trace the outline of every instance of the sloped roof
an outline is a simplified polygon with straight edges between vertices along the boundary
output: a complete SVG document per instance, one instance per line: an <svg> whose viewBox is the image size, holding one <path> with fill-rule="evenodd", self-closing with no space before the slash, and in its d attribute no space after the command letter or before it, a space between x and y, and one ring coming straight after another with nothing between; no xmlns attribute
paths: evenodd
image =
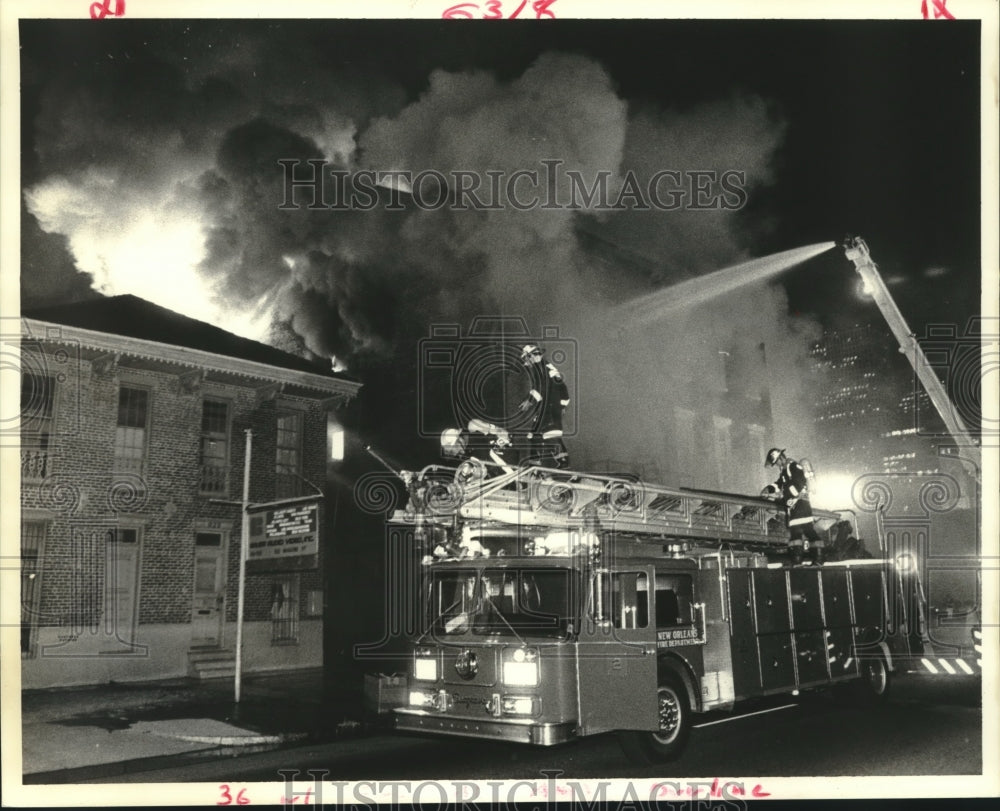
<svg viewBox="0 0 1000 811"><path fill-rule="evenodd" d="M353 382L357 379L340 372L333 372L329 363L312 361L259 342L241 337L215 326L178 313L133 295L127 294L75 303L35 309L21 313L24 317L131 338L151 341L323 376Z"/></svg>

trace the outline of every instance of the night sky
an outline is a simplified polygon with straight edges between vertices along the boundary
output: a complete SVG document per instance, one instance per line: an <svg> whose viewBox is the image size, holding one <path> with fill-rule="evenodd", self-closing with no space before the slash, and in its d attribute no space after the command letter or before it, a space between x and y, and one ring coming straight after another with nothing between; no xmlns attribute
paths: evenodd
<svg viewBox="0 0 1000 811"><path fill-rule="evenodd" d="M980 310L979 22L583 21L485 23L428 21L117 21L107 26L74 21L22 21L22 308L127 292L291 349L339 358L378 395L412 392L413 347L433 323L494 312L521 313L534 329L547 318L581 333L599 302L613 303L744 260L855 234L863 235L914 332L936 323L963 325ZM493 213L280 211L279 158L324 159L351 172L363 168L514 170L554 157L584 171L732 169L746 172L747 204L739 211ZM880 319L874 306L855 295L857 275L838 249L786 272L760 292L710 310L721 323L745 320L747 307L805 348L820 328ZM384 405L371 411L372 423L409 422ZM699 341L697 329L687 326L684 340Z"/></svg>

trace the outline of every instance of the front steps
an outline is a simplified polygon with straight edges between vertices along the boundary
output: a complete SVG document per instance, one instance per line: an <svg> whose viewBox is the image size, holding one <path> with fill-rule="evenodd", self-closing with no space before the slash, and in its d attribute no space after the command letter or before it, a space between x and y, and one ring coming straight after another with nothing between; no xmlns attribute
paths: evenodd
<svg viewBox="0 0 1000 811"><path fill-rule="evenodd" d="M206 648L204 649L191 649L188 654L188 675L199 680L218 679L226 678L233 679L235 675L235 651L217 648Z"/></svg>

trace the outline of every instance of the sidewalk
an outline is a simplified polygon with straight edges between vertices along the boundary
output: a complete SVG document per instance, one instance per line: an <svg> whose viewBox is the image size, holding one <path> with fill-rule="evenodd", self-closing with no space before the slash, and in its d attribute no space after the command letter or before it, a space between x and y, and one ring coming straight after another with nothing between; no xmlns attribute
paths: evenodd
<svg viewBox="0 0 1000 811"><path fill-rule="evenodd" d="M208 757L230 752L274 748L296 742L325 741L360 735L366 728L361 683L335 685L325 681L321 670L310 670L263 676L247 676L242 680L240 704L235 704L232 679L198 681L192 679L25 691L22 695L22 736L23 770L26 783L67 782L67 777L117 773L156 766L151 760Z"/></svg>

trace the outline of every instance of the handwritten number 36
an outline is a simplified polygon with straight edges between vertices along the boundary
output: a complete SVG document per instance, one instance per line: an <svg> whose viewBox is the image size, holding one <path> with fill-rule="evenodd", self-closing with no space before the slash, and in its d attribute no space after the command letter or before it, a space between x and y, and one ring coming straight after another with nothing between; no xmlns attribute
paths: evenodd
<svg viewBox="0 0 1000 811"><path fill-rule="evenodd" d="M215 803L218 805L230 805L234 801L228 784L221 784L219 787L223 799ZM240 805L250 804L250 799L246 797L246 788L239 791L236 797L236 803Z"/></svg>

